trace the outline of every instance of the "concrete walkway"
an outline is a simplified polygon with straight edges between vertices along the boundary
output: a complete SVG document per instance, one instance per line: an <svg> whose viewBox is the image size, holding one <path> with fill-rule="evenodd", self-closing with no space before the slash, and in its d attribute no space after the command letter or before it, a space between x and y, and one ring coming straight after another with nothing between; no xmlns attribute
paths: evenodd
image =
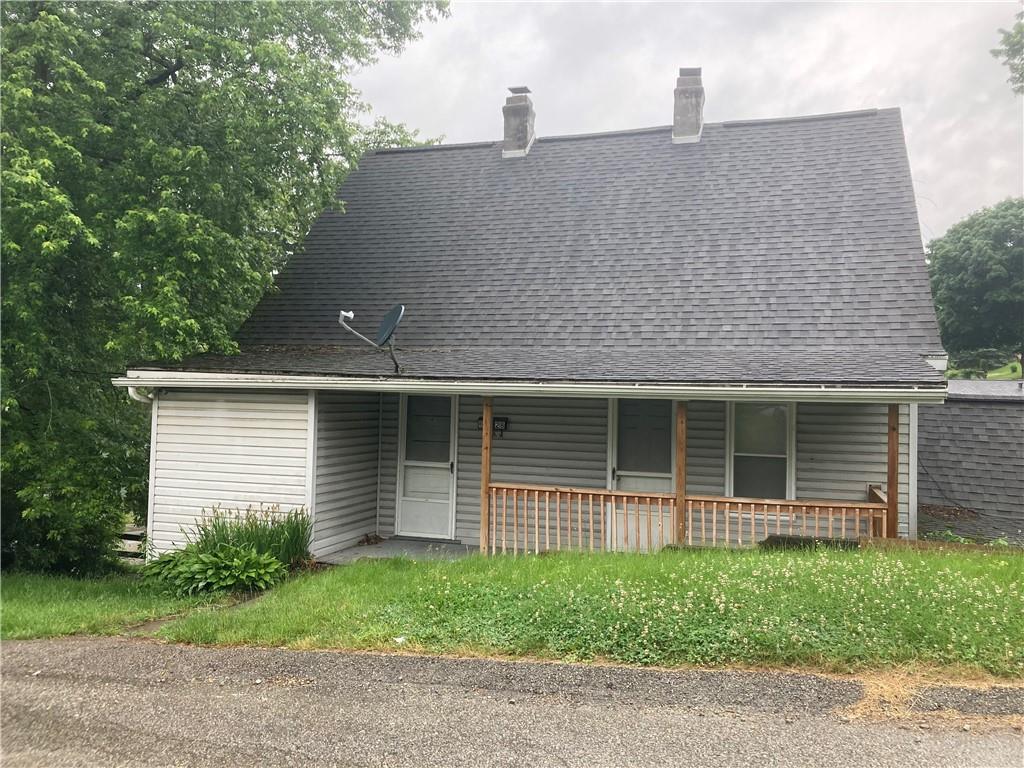
<svg viewBox="0 0 1024 768"><path fill-rule="evenodd" d="M700 671L669 672L592 666L301 651L197 648L138 640L97 638L3 643L0 700L3 766L311 766L842 766L852 768L868 766L1021 766L1024 755L1021 733L1006 723L923 714L896 721L851 720L844 714L864 693L859 682L801 674ZM1020 689L1009 689L985 706L1015 710L1023 705Z"/></svg>
<svg viewBox="0 0 1024 768"><path fill-rule="evenodd" d="M333 555L324 557L323 561L330 564L343 564L366 558L390 558L405 557L415 560L448 559L456 559L478 551L478 547L474 548L463 544L397 539L393 538L384 540L376 544L354 546Z"/></svg>

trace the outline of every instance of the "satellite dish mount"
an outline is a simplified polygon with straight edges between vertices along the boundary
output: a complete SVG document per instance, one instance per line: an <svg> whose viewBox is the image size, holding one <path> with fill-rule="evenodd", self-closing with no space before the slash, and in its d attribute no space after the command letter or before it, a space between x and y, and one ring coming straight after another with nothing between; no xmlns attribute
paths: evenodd
<svg viewBox="0 0 1024 768"><path fill-rule="evenodd" d="M386 345L395 369L395 375L402 373L402 369L395 354L394 339L394 334L404 315L405 305L397 304L388 311L379 325L375 340L371 340L348 325L345 321L354 319L354 312L342 310L339 314L339 324L348 331L370 345L378 349L383 349Z"/></svg>

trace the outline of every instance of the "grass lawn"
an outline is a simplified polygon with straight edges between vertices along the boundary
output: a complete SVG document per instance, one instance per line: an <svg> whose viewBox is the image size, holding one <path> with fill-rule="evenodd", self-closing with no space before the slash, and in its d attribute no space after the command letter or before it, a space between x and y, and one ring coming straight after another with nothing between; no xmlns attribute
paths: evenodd
<svg viewBox="0 0 1024 768"><path fill-rule="evenodd" d="M999 368L992 370L987 373L987 378L991 380L1012 380L1021 378L1021 363L1010 362Z"/></svg>
<svg viewBox="0 0 1024 768"><path fill-rule="evenodd" d="M259 599L236 608L197 611L164 627L159 634L169 640L209 644L243 644L313 648L381 649L533 656L571 660L607 659L622 662L665 665L776 664L817 666L838 671L901 664L945 665L985 670L1003 676L1024 676L1024 557L1010 552L968 553L910 551L816 552L668 551L655 555L565 555L517 558L469 558L453 562L365 561L297 577Z"/></svg>
<svg viewBox="0 0 1024 768"><path fill-rule="evenodd" d="M154 588L145 584L137 574L124 573L89 579L22 573L5 573L0 580L0 636L4 639L19 639L81 634L114 634L133 624L178 613L201 601L197 599L185 600L162 595Z"/></svg>

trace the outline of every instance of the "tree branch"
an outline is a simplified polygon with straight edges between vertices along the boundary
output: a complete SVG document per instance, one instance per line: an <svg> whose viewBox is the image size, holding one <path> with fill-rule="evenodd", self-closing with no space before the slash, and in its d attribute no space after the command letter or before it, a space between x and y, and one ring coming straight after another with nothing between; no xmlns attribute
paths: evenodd
<svg viewBox="0 0 1024 768"><path fill-rule="evenodd" d="M179 58L172 63L162 72L144 81L144 85L153 86L161 85L169 79L173 78L176 73L184 67L185 63L183 59Z"/></svg>

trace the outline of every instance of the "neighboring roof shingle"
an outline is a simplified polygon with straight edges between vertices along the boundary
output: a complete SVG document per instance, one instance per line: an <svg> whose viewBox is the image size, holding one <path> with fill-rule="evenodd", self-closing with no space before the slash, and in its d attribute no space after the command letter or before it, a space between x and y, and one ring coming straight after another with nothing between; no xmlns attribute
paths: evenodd
<svg viewBox="0 0 1024 768"><path fill-rule="evenodd" d="M949 507L961 506L975 511L978 515L960 514L953 525L957 532L989 538L1004 537L1024 545L1024 446L1021 441L1021 429L1024 424L1024 398L1015 398L1011 401L988 398L983 400L953 396L954 390L963 390L963 384L982 385L991 392L1010 389L1006 386L990 387L986 385L1016 385L1016 382L950 380L950 402L940 405L922 405L919 409L918 458L919 499L921 503Z"/></svg>
<svg viewBox="0 0 1024 768"><path fill-rule="evenodd" d="M952 400L986 400L1024 403L1024 381L974 380L964 380L952 379L948 382L947 399Z"/></svg>
<svg viewBox="0 0 1024 768"><path fill-rule="evenodd" d="M345 212L327 211L239 334L242 347L337 345L353 351L325 357L298 348L271 358L255 350L232 359L192 360L181 366L249 370L258 365L304 373L388 374L391 368L337 325L339 309L356 311L355 326L370 334L390 304L405 303L408 311L396 337L410 376L715 381L719 380L942 382L920 356L942 353L925 267L910 176L898 110L869 111L813 118L706 125L699 144L672 144L669 128L537 140L527 157L503 160L497 143L379 152L366 157L340 190Z"/></svg>

